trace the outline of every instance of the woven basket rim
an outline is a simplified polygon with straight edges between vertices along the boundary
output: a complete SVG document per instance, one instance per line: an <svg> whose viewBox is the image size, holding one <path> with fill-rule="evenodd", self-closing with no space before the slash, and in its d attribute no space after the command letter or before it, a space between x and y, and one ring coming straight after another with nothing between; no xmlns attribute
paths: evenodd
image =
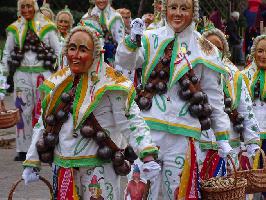
<svg viewBox="0 0 266 200"><path fill-rule="evenodd" d="M223 192L233 190L239 189L247 186L247 180L244 178L241 178L237 179L237 184L235 185L233 184L228 186L224 186L210 187L206 187L202 186L202 191L209 192Z"/></svg>

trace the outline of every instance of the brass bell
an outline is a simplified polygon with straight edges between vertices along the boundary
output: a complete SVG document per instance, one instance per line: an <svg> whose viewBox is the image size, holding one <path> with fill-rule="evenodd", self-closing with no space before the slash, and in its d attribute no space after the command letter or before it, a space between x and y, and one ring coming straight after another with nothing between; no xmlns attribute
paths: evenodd
<svg viewBox="0 0 266 200"><path fill-rule="evenodd" d="M45 143L44 139L42 138L41 138L37 141L36 145L37 151L43 153L41 152L46 152L48 149L48 147Z"/></svg>
<svg viewBox="0 0 266 200"><path fill-rule="evenodd" d="M111 158L113 153L111 149L107 146L101 146L103 147L99 147L97 151L97 156L102 159L107 160Z"/></svg>
<svg viewBox="0 0 266 200"><path fill-rule="evenodd" d="M94 137L96 133L94 129L90 126L88 125L84 125L86 126L83 126L80 130L81 135L85 138L90 138Z"/></svg>
<svg viewBox="0 0 266 200"><path fill-rule="evenodd" d="M39 156L40 161L42 161L44 163L52 163L53 161L54 152L52 151L47 151L49 152L40 153Z"/></svg>
<svg viewBox="0 0 266 200"><path fill-rule="evenodd" d="M129 174L131 170L131 166L129 162L125 160L122 165L118 166L114 166L114 169L116 174L121 176L125 176Z"/></svg>

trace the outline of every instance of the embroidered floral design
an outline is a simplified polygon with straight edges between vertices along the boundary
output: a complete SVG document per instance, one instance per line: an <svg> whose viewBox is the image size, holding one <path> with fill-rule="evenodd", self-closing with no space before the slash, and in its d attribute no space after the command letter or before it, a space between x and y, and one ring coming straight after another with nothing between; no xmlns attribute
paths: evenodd
<svg viewBox="0 0 266 200"><path fill-rule="evenodd" d="M210 42L205 39L206 38L201 37L198 41L199 41L199 44L202 51L207 55L213 55L215 51L214 50L214 49Z"/></svg>
<svg viewBox="0 0 266 200"><path fill-rule="evenodd" d="M127 78L121 74L122 73L116 71L112 68L111 67L107 67L106 70L106 74L104 75L108 78L111 78L113 82L114 80L116 84L119 83L128 81L127 80Z"/></svg>

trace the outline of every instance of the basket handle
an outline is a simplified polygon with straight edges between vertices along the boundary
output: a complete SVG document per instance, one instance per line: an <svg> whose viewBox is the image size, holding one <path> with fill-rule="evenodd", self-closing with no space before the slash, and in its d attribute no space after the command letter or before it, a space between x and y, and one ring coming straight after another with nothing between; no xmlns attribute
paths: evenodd
<svg viewBox="0 0 266 200"><path fill-rule="evenodd" d="M45 183L49 189L50 193L50 199L53 200L53 189L49 181L43 177L41 176L39 176L39 179ZM15 190L19 183L23 181L23 179L20 179L14 183L10 191L9 190L8 200L12 200L13 198L13 194Z"/></svg>
<svg viewBox="0 0 266 200"><path fill-rule="evenodd" d="M237 178L238 178L237 174L237 170L234 162L230 154L228 156L227 154L228 161L227 159L227 164L230 159L231 162L233 167L234 175L234 180L235 178L234 183L236 186L237 182Z"/></svg>
<svg viewBox="0 0 266 200"><path fill-rule="evenodd" d="M266 156L264 151L262 150L264 149L259 148L256 153L256 155L260 153L262 155L263 163L263 169L266 169ZM247 152L245 151L240 151L239 156L239 161L240 163L241 159L243 156L242 157L243 152ZM239 165L239 169L242 170L243 170L241 165Z"/></svg>

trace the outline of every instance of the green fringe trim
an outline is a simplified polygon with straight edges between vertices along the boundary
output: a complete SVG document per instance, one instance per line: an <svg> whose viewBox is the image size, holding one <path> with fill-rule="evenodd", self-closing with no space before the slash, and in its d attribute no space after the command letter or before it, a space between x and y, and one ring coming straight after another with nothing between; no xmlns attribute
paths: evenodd
<svg viewBox="0 0 266 200"><path fill-rule="evenodd" d="M129 50L133 52L134 51L138 48L137 44L131 41L130 36L131 35L127 35L124 40L125 45Z"/></svg>
<svg viewBox="0 0 266 200"><path fill-rule="evenodd" d="M158 149L157 147L151 147L147 148L143 150L139 153L139 157L141 160L147 156L150 155L154 156L154 159L157 159L159 150Z"/></svg>

